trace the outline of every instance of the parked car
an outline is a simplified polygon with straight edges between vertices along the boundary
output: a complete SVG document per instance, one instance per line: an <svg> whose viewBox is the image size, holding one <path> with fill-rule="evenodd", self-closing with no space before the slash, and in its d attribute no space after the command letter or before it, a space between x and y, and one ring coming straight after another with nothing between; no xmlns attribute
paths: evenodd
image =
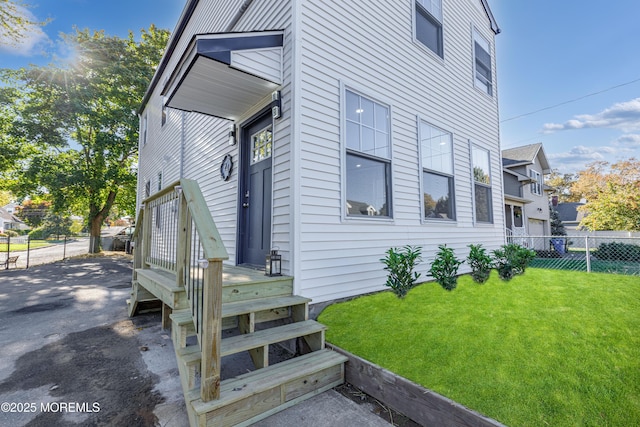
<svg viewBox="0 0 640 427"><path fill-rule="evenodd" d="M135 226L130 226L123 229L114 236L112 249L115 251L125 251L130 254L131 248L131 239L133 234L135 230Z"/></svg>

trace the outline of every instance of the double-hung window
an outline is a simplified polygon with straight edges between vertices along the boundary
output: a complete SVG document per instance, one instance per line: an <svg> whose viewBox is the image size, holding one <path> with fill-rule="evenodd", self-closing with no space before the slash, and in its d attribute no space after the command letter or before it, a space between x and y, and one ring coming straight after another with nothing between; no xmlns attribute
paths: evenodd
<svg viewBox="0 0 640 427"><path fill-rule="evenodd" d="M346 156L346 213L348 217L392 217L391 196L391 155L390 112L389 107L373 101L350 90L346 90L345 97L345 119L346 129L345 134Z"/></svg>
<svg viewBox="0 0 640 427"><path fill-rule="evenodd" d="M422 165L423 195L424 219L455 219L454 188L453 153L452 134L448 132L421 121L419 134Z"/></svg>
<svg viewBox="0 0 640 427"><path fill-rule="evenodd" d="M443 49L442 3L442 0L415 0L415 23L416 39L417 39L442 58L444 56Z"/></svg>
<svg viewBox="0 0 640 427"><path fill-rule="evenodd" d="M489 42L474 29L474 74L475 86L490 96L493 96L492 67L491 47Z"/></svg>
<svg viewBox="0 0 640 427"><path fill-rule="evenodd" d="M542 180L542 176L539 172L534 170L530 170L530 176L535 182L531 183L531 193L537 195L542 196L543 192L542 190L543 186Z"/></svg>
<svg viewBox="0 0 640 427"><path fill-rule="evenodd" d="M490 168L490 155L489 151L476 146L472 145L472 161L473 169L474 191L475 218L476 222L489 223L493 223L492 206L491 177Z"/></svg>
<svg viewBox="0 0 640 427"><path fill-rule="evenodd" d="M145 146L147 142L148 122L148 115L145 113L142 120L142 146Z"/></svg>

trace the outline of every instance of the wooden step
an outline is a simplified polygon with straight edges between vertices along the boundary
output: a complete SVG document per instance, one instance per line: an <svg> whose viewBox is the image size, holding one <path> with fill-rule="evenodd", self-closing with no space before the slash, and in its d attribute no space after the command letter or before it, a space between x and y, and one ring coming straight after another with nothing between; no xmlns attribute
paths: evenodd
<svg viewBox="0 0 640 427"><path fill-rule="evenodd" d="M189 391L186 399L194 410L200 426L220 426L248 425L282 410L306 399L343 383L344 379L344 369L343 364L348 358L335 352L325 349L285 361L266 368L247 373L235 378L223 381L221 385L220 399L204 402L200 399L198 390Z"/></svg>
<svg viewBox="0 0 640 427"><path fill-rule="evenodd" d="M267 347L268 345L304 336L313 351L319 350L324 347L324 332L327 327L313 320L306 320L285 325L222 339L221 344L221 356L225 356L249 350Z"/></svg>
<svg viewBox="0 0 640 427"><path fill-rule="evenodd" d="M311 299L298 296L287 296L283 297L278 297L257 299L233 302L223 303L222 310L222 318L258 312L307 304L312 301Z"/></svg>
<svg viewBox="0 0 640 427"><path fill-rule="evenodd" d="M177 286L175 274L161 270L155 269L137 269L137 281L147 290L161 300L166 305L173 310L177 310L187 308L187 298L185 288Z"/></svg>

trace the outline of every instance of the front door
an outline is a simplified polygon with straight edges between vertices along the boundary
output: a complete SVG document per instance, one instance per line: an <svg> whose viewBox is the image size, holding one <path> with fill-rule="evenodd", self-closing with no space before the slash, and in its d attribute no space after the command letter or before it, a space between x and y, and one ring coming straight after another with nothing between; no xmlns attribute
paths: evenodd
<svg viewBox="0 0 640 427"><path fill-rule="evenodd" d="M267 114L263 115L242 128L242 162L243 174L240 189L240 233L239 264L246 264L265 267L265 255L269 252L271 243L271 219L272 185L272 118L270 109Z"/></svg>

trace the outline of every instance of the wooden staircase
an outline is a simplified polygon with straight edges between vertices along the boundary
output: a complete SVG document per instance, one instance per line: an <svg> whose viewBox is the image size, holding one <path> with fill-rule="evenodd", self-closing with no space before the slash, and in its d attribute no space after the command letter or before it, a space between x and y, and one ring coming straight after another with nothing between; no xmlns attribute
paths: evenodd
<svg viewBox="0 0 640 427"><path fill-rule="evenodd" d="M193 256L180 254L180 249L188 248L195 239L189 232L185 237L184 219L180 219L175 231L165 231L164 240L177 242L177 257L169 250L165 260L159 260L157 254L168 251L154 248L154 242L162 240L144 234L148 229L157 232L158 218L164 219L168 216L153 202L155 198L172 207L176 206L176 197L167 191L145 201L145 210L139 214L136 240L131 299L127 301L131 317L141 305L155 301L163 307L163 327L170 327L189 418L190 426L225 426L248 425L344 382L344 356L325 348L325 326L308 318L308 298L293 295L293 277L266 277L263 272L251 269L222 265L220 253L202 258L202 251ZM203 203L195 194L194 182L183 180L175 185L181 188L178 196L187 198L180 206L191 209L191 214L203 211L202 207L190 207L190 203ZM227 373L225 366L241 353L250 355L251 370L238 376ZM270 347L286 342L296 349L296 356L283 361L270 359ZM206 228L201 227L198 231L211 230L212 219ZM193 281L190 276L203 276L203 280ZM214 226L213 240L220 241ZM175 218L184 218L188 214L180 214ZM165 236L175 232L175 238ZM195 229L197 219L193 219Z"/></svg>

